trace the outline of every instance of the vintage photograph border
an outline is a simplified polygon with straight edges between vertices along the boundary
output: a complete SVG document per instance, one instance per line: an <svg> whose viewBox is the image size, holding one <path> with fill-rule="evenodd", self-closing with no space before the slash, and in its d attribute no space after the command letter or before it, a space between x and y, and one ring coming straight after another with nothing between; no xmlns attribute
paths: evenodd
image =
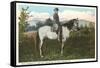
<svg viewBox="0 0 100 68"><path fill-rule="evenodd" d="M30 66L41 65L45 65L58 64L65 64L74 63L78 63L91 62L97 62L98 60L98 6L84 5L68 4L64 4L52 3L48 3L36 2L32 2L18 1L15 1L11 2L11 37L10 41L11 45L11 52L10 50L11 54L10 61L11 61L10 65L15 67L24 66ZM96 53L96 55L95 53L96 57L95 56L96 60L91 60L81 61L69 62L65 62L61 63L63 62L59 63L51 63L37 64L24 64L18 65L17 62L18 59L16 59L17 57L15 56L17 56L16 52L17 54L16 49L16 33L17 35L16 26L16 5L17 3L21 3L34 4L38 4L51 5L56 5L69 6L74 6L87 7L92 7L96 8L96 25L95 23L96 28L95 26L96 36L95 34L96 38L95 36L96 40L95 38L96 42L95 41L96 46L95 44L96 48L95 47L96 51L95 49Z"/></svg>

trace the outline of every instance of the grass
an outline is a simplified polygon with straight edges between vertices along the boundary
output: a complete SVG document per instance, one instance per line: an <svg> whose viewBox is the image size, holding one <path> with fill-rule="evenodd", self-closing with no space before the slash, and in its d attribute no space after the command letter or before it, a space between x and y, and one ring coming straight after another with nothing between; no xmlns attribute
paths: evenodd
<svg viewBox="0 0 100 68"><path fill-rule="evenodd" d="M72 32L71 31L70 36L65 43L64 49L64 53L62 57L60 54L60 50L61 48L60 43L56 40L51 40L45 39L45 41L42 48L43 53L44 57L42 58L40 58L39 54L39 50L38 46L36 47L35 48L34 42L32 38L30 38L22 37L24 38L20 40L23 42L19 43L19 62L25 62L36 61L40 61L55 60L66 60L75 59L79 59L94 58L95 56L95 32L93 28L84 28L82 29L78 32Z"/></svg>

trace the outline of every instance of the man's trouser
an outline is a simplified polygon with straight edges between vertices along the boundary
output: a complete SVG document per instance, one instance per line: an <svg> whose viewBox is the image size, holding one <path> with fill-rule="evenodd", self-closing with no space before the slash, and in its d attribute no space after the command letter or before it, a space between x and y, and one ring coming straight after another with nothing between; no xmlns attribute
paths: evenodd
<svg viewBox="0 0 100 68"><path fill-rule="evenodd" d="M57 31L58 37L60 40L61 43L62 41L62 26L60 25L58 25L58 30Z"/></svg>

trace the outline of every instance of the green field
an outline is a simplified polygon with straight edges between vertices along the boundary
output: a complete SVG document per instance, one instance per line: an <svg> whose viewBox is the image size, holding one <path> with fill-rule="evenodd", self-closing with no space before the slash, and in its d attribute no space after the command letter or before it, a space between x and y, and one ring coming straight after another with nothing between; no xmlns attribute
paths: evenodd
<svg viewBox="0 0 100 68"><path fill-rule="evenodd" d="M94 58L95 56L95 33L94 28L82 28L80 31L76 32L72 32L70 33L70 37L66 40L64 48L64 53L62 57L60 54L60 50L61 46L59 42L56 40L51 40L45 39L44 42L42 49L44 57L42 58L40 58L39 54L39 50L38 46L35 47L33 38L21 37L21 41L20 39L21 42L19 44L19 62L26 62L35 61L39 61L54 60L66 60L75 59L79 59Z"/></svg>

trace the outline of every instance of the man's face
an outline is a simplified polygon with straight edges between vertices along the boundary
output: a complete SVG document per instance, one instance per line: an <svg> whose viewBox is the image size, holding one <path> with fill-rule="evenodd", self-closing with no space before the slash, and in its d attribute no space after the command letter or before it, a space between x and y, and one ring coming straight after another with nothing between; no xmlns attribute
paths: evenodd
<svg viewBox="0 0 100 68"><path fill-rule="evenodd" d="M56 10L53 11L56 13L58 13L58 11Z"/></svg>

